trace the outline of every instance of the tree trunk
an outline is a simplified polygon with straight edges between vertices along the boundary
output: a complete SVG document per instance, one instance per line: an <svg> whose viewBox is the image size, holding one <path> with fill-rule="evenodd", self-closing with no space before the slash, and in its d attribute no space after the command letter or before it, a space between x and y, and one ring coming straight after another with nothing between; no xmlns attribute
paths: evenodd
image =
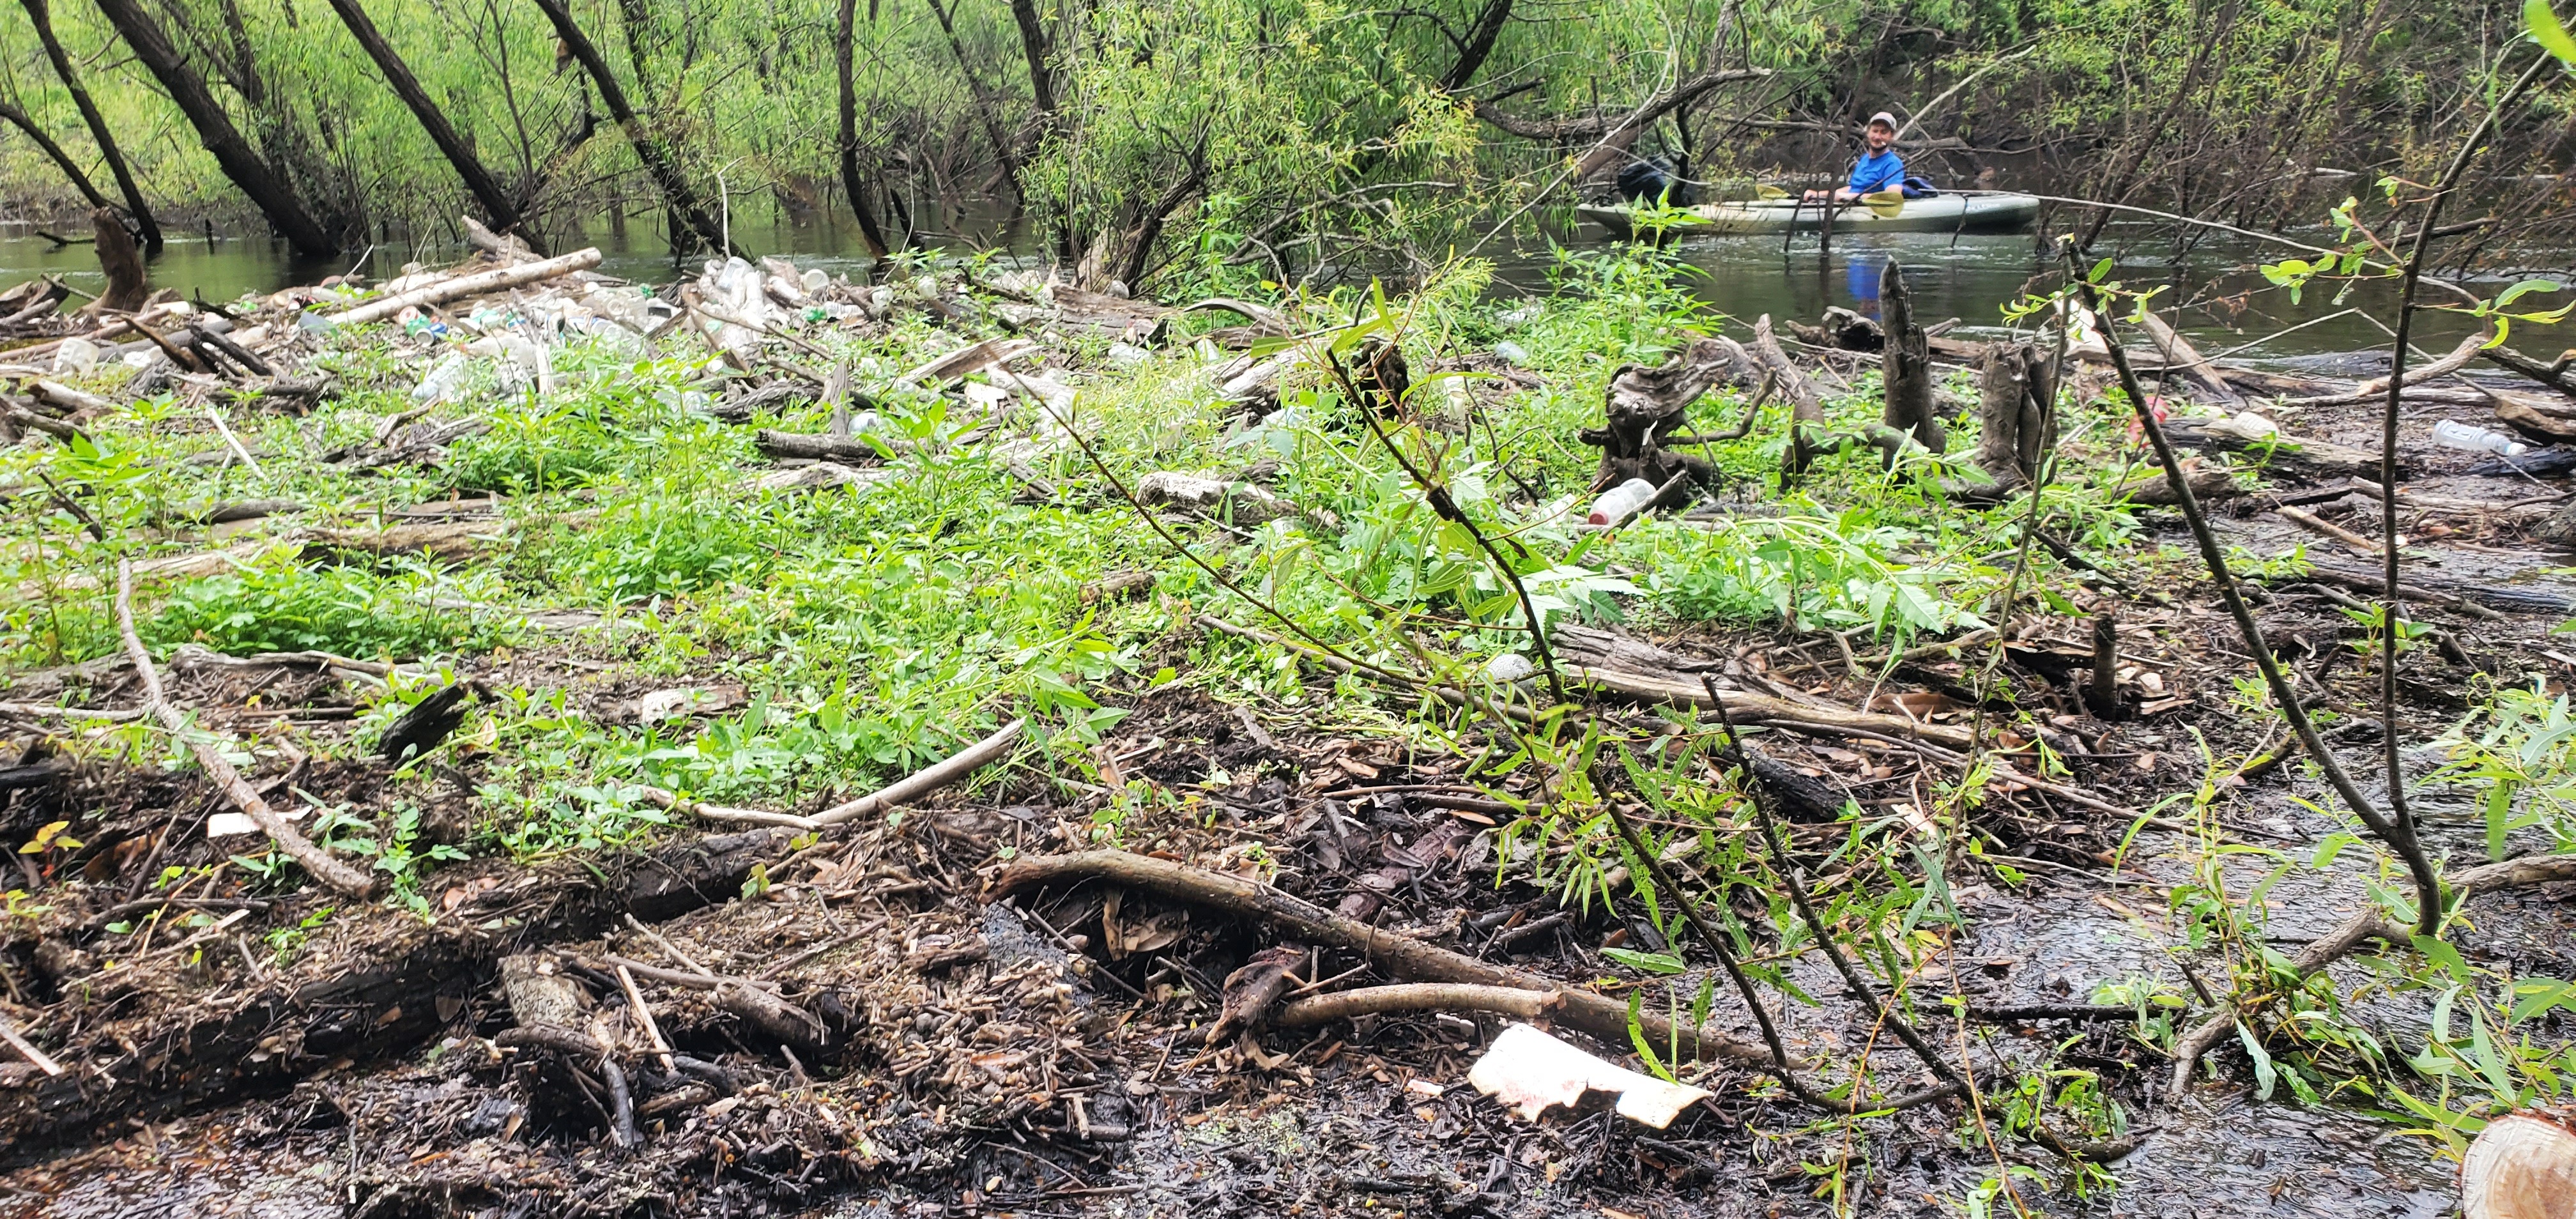
<svg viewBox="0 0 2576 1219"><path fill-rule="evenodd" d="M665 147L646 129L599 51L574 20L563 0L534 0L554 26L565 47L591 77L605 105L656 182L676 218L708 248L739 257L718 221L705 209Z"/></svg>
<svg viewBox="0 0 2576 1219"><path fill-rule="evenodd" d="M654 92L648 72L647 40L649 36L650 15L645 6L645 0L619 0L621 26L627 45L631 68L638 92L645 97L648 107L654 103Z"/></svg>
<svg viewBox="0 0 2576 1219"><path fill-rule="evenodd" d="M21 0L59 80L73 99L119 187L142 238L145 250L156 253L164 243L163 236L105 119L79 77L70 58L53 29L46 0Z"/></svg>
<svg viewBox="0 0 2576 1219"><path fill-rule="evenodd" d="M517 201L503 188L460 136L366 13L359 0L329 0L345 26L380 69L393 88L484 209L486 219L493 231L507 233L518 230L521 222Z"/></svg>
<svg viewBox="0 0 2576 1219"><path fill-rule="evenodd" d="M1933 377L1926 335L1913 319L1899 264L1892 258L1887 262L1881 284L1886 342L1883 358L1884 404L1882 422L1886 431L1876 439L1892 468L1902 443L1894 433L1909 433L1935 456L1945 451L1947 436L1935 410Z"/></svg>
<svg viewBox="0 0 2576 1219"><path fill-rule="evenodd" d="M112 206L73 159L23 109L0 102L0 118L20 129L52 159L93 208L104 208Z"/></svg>
<svg viewBox="0 0 2576 1219"><path fill-rule="evenodd" d="M946 37L968 90L981 125L985 127L1005 176L1018 188L1018 158L1011 139L1004 129L994 99L977 77L954 27L949 8L939 0L929 0L930 6ZM1059 244L1066 247L1069 262L1070 237L1060 223L1059 228Z"/></svg>
<svg viewBox="0 0 2576 1219"><path fill-rule="evenodd" d="M857 135L857 103L853 76L856 0L840 0L836 33L836 67L839 90L839 156L843 185L871 256L882 259L890 250L868 201L865 182L860 171Z"/></svg>
<svg viewBox="0 0 2576 1219"><path fill-rule="evenodd" d="M1011 0L1011 9L1020 33L1031 80L1033 103L1042 115L1053 116L1057 107L1049 61L1050 42L1035 0Z"/></svg>
<svg viewBox="0 0 2576 1219"><path fill-rule="evenodd" d="M1182 181L1176 184L1153 204L1132 231L1126 235L1127 247L1117 279L1127 287L1131 295L1138 291L1149 264L1151 250L1160 237L1171 214L1205 186L1207 178L1203 144L1193 155L1191 168Z"/></svg>
<svg viewBox="0 0 2576 1219"><path fill-rule="evenodd" d="M1456 93L1470 83L1493 51L1501 31L1512 14L1514 0L1486 0L1450 69L1441 78L1439 86L1444 92Z"/></svg>
<svg viewBox="0 0 2576 1219"><path fill-rule="evenodd" d="M320 258L340 252L340 237L320 224L279 173L252 148L211 93L204 79L186 62L161 26L134 0L96 0L102 12L182 111L230 180L259 207L272 226L301 254Z"/></svg>

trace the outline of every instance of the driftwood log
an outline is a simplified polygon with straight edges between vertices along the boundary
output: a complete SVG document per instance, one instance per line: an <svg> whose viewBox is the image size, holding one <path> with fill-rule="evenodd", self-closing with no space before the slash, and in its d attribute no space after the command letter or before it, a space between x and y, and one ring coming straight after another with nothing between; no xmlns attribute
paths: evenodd
<svg viewBox="0 0 2576 1219"><path fill-rule="evenodd" d="M2271 472L2309 478L2348 476L2379 477L2380 453L2336 443L2249 428L2234 418L2186 419L2177 417L2163 423L2170 442L2180 446L2251 454L2261 457ZM2399 472L2403 477L2408 464L2401 458Z"/></svg>

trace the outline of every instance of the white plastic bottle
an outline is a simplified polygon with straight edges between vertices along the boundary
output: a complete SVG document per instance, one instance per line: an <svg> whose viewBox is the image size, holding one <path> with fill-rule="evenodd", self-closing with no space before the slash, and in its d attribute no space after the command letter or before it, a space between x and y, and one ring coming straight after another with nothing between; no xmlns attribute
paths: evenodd
<svg viewBox="0 0 2576 1219"><path fill-rule="evenodd" d="M2509 456L2517 456L2529 452L2529 447L2502 433L2453 420L2443 420L2436 423L2432 431L2434 442L2454 449L2489 452Z"/></svg>
<svg viewBox="0 0 2576 1219"><path fill-rule="evenodd" d="M1653 498L1658 489L1656 485L1640 478L1631 478L1602 495L1593 505L1588 516L1588 523L1597 526L1605 526L1615 523L1640 508Z"/></svg>
<svg viewBox="0 0 2576 1219"><path fill-rule="evenodd" d="M411 397L415 402L430 403L452 401L461 397L465 382L472 368L465 354L451 351L443 356L420 381L412 392Z"/></svg>

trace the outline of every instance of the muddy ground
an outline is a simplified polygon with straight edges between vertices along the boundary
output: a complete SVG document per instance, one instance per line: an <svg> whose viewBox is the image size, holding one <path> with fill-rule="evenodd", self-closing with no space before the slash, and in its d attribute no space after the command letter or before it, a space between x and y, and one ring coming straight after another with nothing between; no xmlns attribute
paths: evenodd
<svg viewBox="0 0 2576 1219"><path fill-rule="evenodd" d="M3 1011L68 1069L0 1063L0 1215L1570 1215L1949 1214L2006 1159L2044 1170L2022 1201L2056 1215L2436 1215L2450 1205L2450 1169L2429 1143L2351 1108L2255 1100L2238 1049L2180 1105L2158 1097L2168 1065L2125 1018L2044 1016L1926 1027L1984 1065L2055 1060L2101 1073L2139 1143L2087 1195L2039 1148L1961 1138L1980 1116L1959 1104L1846 1124L1795 1104L1738 1064L1684 1069L1715 1097L1658 1131L1597 1108L1524 1122L1465 1084L1466 1070L1504 1022L1488 1015L1389 1015L1202 1046L1228 977L1280 938L1272 928L1094 884L997 892L1009 860L1093 845L1101 799L1038 772L819 834L678 831L653 849L553 860L530 870L487 859L440 870L426 890L435 920L264 887L238 874L193 896L212 926L167 928L142 945L106 930L159 867L215 863L235 848L199 828L218 798L200 780L87 766L9 791L0 826L12 842L66 819L83 846L16 858L36 913L8 920ZM1176 797L1115 827L1116 845L1229 873L1275 867L1279 886L1326 907L1363 894L1378 926L1578 985L1616 973L1604 947L1662 947L1631 896L1578 907L1495 867L1494 797L1537 793L1461 786L1459 757L1319 716L1334 675L1313 673L1305 707L1232 708L1180 687L1095 692L1132 708L1100 754ZM2199 840L2025 789L1985 815L2018 884L1990 869L1953 878L1968 930L1915 988L1988 1006L2086 1004L2099 985L2142 978L2184 986L2159 929ZM2003 670L2082 750L2077 776L2096 798L2139 811L2201 782L2210 753L2245 758L2270 737L2231 703L2243 645L2186 557L2140 564L2122 618L2133 716L2094 719L2072 687L2085 641L2023 631ZM2464 712L2475 680L2559 682L2573 666L2548 637L2576 592L2511 512L2418 512L2408 576L2502 611L2425 610L2458 646L2407 655L2408 739ZM1666 649L1829 701L1962 722L1986 648L1910 661L1882 686L1850 671L1818 635L1638 631ZM671 1052L631 1055L636 1146L619 1146L603 1073L516 1043L500 961L539 959L586 995L592 1030L632 1047L642 1032L612 958L654 968L636 984ZM2375 785L2372 677L2337 651L2358 634L2329 584L2280 579L2259 593L2265 627L2348 719L2334 733ZM349 679L315 671L178 670L173 696L245 736L281 716L325 733L351 713ZM2576 972L2576 885L2479 898L2459 945L2472 960L2563 978ZM1899 744L1760 733L1772 756L1878 814L1929 806L1927 764ZM2301 852L2335 827L2323 787L2290 765L2225 792L2215 809L2235 840ZM476 675L563 689L602 716L648 686L576 629ZM1791 975L1822 1006L1783 1006L1792 1048L1852 1054L1874 1031L1812 953ZM2283 885L2270 934L2294 947L2361 907L2369 878L2349 870ZM2469 474L2472 457L2432 448L2410 420L2418 492L2500 504L2556 494L2559 484ZM2342 568L2368 565L2242 499L2221 512L2230 539L2266 555L2303 543ZM113 665L16 680L13 698L71 692L89 708L132 706L132 674ZM330 801L370 802L384 770L346 761L262 776ZM756 984L814 1017L783 1034L686 977L710 972ZM2473 862L2485 848L2467 795L2431 791L2424 807L2437 850ZM1352 953L1318 949L1297 974L1320 985L1378 981ZM453 774L425 812L434 834L460 832L472 774ZM1369 876L1430 835L1455 849L1390 883ZM2350 495L2308 507L2365 532L2376 502ZM2357 441L2370 422L2360 408L2300 426ZM1873 1059L1891 1092L1923 1081L1883 1046ZM1711 1022L1750 1040L1753 1024L1722 996ZM1159 661L1187 669L1193 638L1172 637ZM1611 704L1604 715L1651 728L1652 710ZM2187 552L2188 538L2164 515L2154 537ZM1814 825L1799 843L1823 850L1838 831Z"/></svg>

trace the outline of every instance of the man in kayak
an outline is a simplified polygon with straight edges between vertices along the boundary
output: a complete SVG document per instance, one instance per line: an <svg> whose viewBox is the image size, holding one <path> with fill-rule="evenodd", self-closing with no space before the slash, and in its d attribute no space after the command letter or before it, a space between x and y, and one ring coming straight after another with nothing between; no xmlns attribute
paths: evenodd
<svg viewBox="0 0 2576 1219"><path fill-rule="evenodd" d="M1831 191L1808 190L1803 201L1811 203L1831 202L1850 203L1865 195L1885 190L1901 188L1905 180L1904 165L1893 147L1897 132L1896 120L1890 113L1880 112L1871 116L1865 129L1866 152L1853 167L1846 185Z"/></svg>

